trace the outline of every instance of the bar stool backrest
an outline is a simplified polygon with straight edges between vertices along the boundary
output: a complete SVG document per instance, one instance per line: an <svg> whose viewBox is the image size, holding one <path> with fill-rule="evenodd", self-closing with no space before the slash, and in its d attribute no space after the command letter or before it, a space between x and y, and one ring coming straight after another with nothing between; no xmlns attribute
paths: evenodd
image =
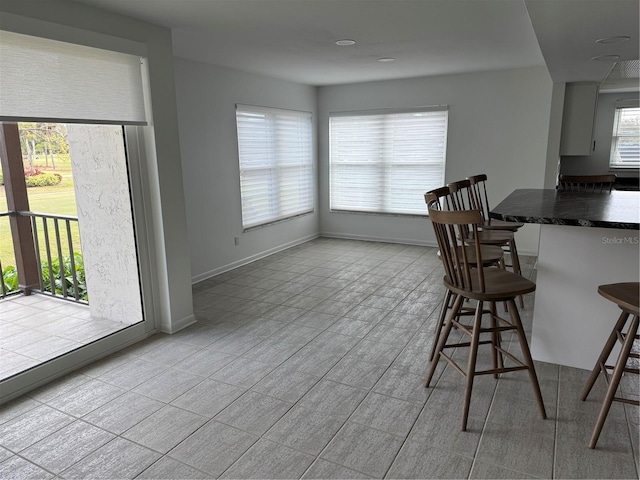
<svg viewBox="0 0 640 480"><path fill-rule="evenodd" d="M450 183L446 186L449 187L452 206L452 210L468 210L475 209L473 203L470 186L471 186L470 180L466 179Z"/></svg>
<svg viewBox="0 0 640 480"><path fill-rule="evenodd" d="M472 291L485 291L483 268L471 268L472 263L468 257L468 252L466 239L469 232L473 234L472 238L477 239L478 235L478 226L483 221L479 210L441 210L441 205L439 199L435 194L428 192L425 196L429 211L429 216L432 222L445 272L447 281L453 286L461 290ZM476 239L473 243L476 259L473 264L481 264L482 257L479 243Z"/></svg>
<svg viewBox="0 0 640 480"><path fill-rule="evenodd" d="M429 206L430 199L432 200L433 208L439 210L453 210L449 187L444 186L439 188L432 190L424 194L425 201Z"/></svg>
<svg viewBox="0 0 640 480"><path fill-rule="evenodd" d="M569 175L561 174L559 178L558 190L566 190L591 193L610 193L617 178L615 174L593 175Z"/></svg>
<svg viewBox="0 0 640 480"><path fill-rule="evenodd" d="M473 208L481 211L483 218L485 222L489 220L489 205L486 187L487 175L484 174L468 177L467 179L470 183L471 202Z"/></svg>

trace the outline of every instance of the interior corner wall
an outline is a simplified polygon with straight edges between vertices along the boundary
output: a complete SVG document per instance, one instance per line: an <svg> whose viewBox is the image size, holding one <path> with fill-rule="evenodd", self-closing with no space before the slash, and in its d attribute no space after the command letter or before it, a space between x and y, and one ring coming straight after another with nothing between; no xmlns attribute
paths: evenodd
<svg viewBox="0 0 640 480"><path fill-rule="evenodd" d="M544 188L549 189L556 189L558 176L560 168L560 149L562 125L564 106L564 96L566 84L563 82L559 82L553 84L549 126L549 130L547 150L547 160L545 172Z"/></svg>
<svg viewBox="0 0 640 480"><path fill-rule="evenodd" d="M318 94L319 126L320 229L322 234L343 237L420 244L435 245L435 238L429 220L424 218L331 212L329 208L329 153L328 122L330 112L437 105L448 104L449 114L445 182L460 180L472 175L484 173L488 175L489 203L494 206L515 189L524 188L543 188L545 175L553 83L545 67L530 68L385 81L321 87ZM527 225L517 233L519 253L537 254L539 228L535 225Z"/></svg>
<svg viewBox="0 0 640 480"><path fill-rule="evenodd" d="M315 87L260 76L181 58L174 58L182 162L192 279L196 282L295 244L314 238L319 235L319 216L318 212L243 232L242 222L235 107L237 103L312 112L314 129L314 171L316 170L317 120L317 95ZM316 188L315 205L318 197ZM235 246L235 236L239 244Z"/></svg>

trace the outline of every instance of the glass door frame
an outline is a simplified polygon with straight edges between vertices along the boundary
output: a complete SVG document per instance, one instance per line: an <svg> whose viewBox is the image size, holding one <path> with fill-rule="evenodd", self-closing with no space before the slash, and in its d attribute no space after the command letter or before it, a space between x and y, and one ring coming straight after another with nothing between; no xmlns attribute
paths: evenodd
<svg viewBox="0 0 640 480"><path fill-rule="evenodd" d="M38 365L0 382L0 405L50 381L98 360L146 338L158 331L157 318L159 308L154 279L159 278L153 261L156 251L153 233L155 229L151 207L152 189L154 168L150 162L155 162L155 156L145 154L145 136L153 135L153 127L143 126L124 126L124 137L126 157L129 179L129 186L137 254L143 317L143 321L125 327L121 330Z"/></svg>

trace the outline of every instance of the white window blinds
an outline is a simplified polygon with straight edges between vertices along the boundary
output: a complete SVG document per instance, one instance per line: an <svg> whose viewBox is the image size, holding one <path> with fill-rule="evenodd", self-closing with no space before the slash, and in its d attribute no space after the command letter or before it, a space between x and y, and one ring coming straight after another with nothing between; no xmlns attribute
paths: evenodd
<svg viewBox="0 0 640 480"><path fill-rule="evenodd" d="M610 168L640 168L640 108L636 107L618 107L615 112L614 125L612 139L612 145L610 159Z"/></svg>
<svg viewBox="0 0 640 480"><path fill-rule="evenodd" d="M0 31L0 121L32 121L131 124L146 124L143 94L141 60L138 56L4 31Z"/></svg>
<svg viewBox="0 0 640 480"><path fill-rule="evenodd" d="M242 221L244 229L314 211L312 136L312 113L242 105L237 105L236 111L242 207Z"/></svg>
<svg viewBox="0 0 640 480"><path fill-rule="evenodd" d="M375 112L330 114L330 206L333 211L353 211L426 215L427 211L424 201L424 193L443 185L446 150L447 128L447 107L431 107L419 110L389 113Z"/></svg>

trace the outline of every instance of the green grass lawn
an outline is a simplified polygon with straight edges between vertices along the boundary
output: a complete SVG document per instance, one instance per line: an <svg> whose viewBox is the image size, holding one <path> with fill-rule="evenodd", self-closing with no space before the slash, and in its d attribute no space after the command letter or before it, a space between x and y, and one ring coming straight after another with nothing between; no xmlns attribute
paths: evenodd
<svg viewBox="0 0 640 480"><path fill-rule="evenodd" d="M65 170L71 170L71 162L69 154L54 154L54 162L56 167L54 171L50 158L46 158L41 154L39 155L35 155L33 161L33 166L47 172L56 172L60 173ZM29 167L28 163L25 160L25 168Z"/></svg>
<svg viewBox="0 0 640 480"><path fill-rule="evenodd" d="M54 186L40 187L31 187L27 189L30 209L33 212L73 216L77 216L77 210L73 185L73 180L70 169L66 170L56 169L55 172L61 174L63 178L60 184ZM0 261L4 267L8 265L15 265L15 258L8 217L0 217ZM76 251L80 251L80 237L77 222L71 222L71 231L73 244ZM53 222L49 221L50 248L52 249L52 257L57 257L57 248L55 241ZM41 244L41 253L44 262L46 256L46 248L43 243L44 231L41 220L38 220L38 234ZM69 255L67 244L66 233L63 221L59 225L61 230L63 255ZM0 212L7 212L6 197L4 187L0 187Z"/></svg>
<svg viewBox="0 0 640 480"><path fill-rule="evenodd" d="M45 192L45 190L57 188L55 187L32 187L28 189L29 204L31 212L40 213L44 213L64 215L77 216L77 210L75 196L73 189L66 191L56 190Z"/></svg>

